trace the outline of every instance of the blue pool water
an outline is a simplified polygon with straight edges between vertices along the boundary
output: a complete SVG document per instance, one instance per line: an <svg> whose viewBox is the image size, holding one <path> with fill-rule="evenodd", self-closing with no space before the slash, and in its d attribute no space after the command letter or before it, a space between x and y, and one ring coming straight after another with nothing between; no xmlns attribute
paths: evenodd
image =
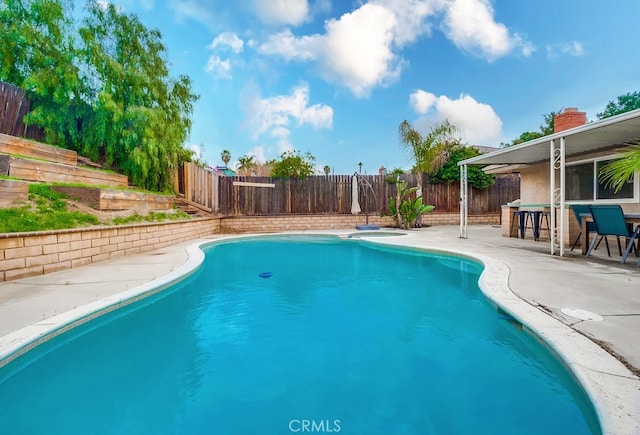
<svg viewBox="0 0 640 435"><path fill-rule="evenodd" d="M0 434L278 434L312 432L357 434L587 434L601 432L592 407L579 386L549 350L499 312L482 295L477 284L482 268L476 263L460 258L383 247L362 241L300 236L285 238L265 238L215 244L205 248L206 260L197 272L173 288L88 323L43 344L0 370Z"/></svg>

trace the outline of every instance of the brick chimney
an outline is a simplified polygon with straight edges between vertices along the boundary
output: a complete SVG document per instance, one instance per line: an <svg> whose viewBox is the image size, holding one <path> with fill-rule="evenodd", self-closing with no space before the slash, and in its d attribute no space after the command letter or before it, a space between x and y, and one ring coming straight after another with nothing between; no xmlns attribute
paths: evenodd
<svg viewBox="0 0 640 435"><path fill-rule="evenodd" d="M578 112L578 108L565 108L563 112L554 116L554 133L566 130L586 124L586 112Z"/></svg>

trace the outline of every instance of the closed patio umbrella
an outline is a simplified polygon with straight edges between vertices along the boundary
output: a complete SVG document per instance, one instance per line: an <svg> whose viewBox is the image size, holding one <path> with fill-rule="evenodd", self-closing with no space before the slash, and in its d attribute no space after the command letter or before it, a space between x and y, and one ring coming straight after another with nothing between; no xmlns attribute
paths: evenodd
<svg viewBox="0 0 640 435"><path fill-rule="evenodd" d="M361 210L358 197L358 186L357 175L353 175L352 180L352 200L351 213L356 215L360 213L362 211Z"/></svg>

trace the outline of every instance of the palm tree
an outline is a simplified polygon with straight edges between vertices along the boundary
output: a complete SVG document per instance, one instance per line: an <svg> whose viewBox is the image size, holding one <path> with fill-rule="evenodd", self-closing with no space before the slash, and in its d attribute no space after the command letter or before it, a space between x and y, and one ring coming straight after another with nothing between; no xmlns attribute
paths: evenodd
<svg viewBox="0 0 640 435"><path fill-rule="evenodd" d="M228 164L231 159L231 153L226 149L224 149L221 153L221 158L224 163L227 168L228 166Z"/></svg>
<svg viewBox="0 0 640 435"><path fill-rule="evenodd" d="M422 196L422 192L423 174L432 175L446 160L446 152L451 145L459 141L455 136L458 130L456 126L447 120L431 129L427 135L423 137L419 132L414 129L408 121L404 120L399 127L399 133L401 144L404 149L410 156L414 162L413 172L418 176L418 185L417 196Z"/></svg>
<svg viewBox="0 0 640 435"><path fill-rule="evenodd" d="M601 180L606 187L613 188L616 194L624 187L628 180L632 178L637 170L640 170L640 139L636 139L626 143L630 148L623 153L622 157L611 162L602 167L599 174Z"/></svg>
<svg viewBox="0 0 640 435"><path fill-rule="evenodd" d="M331 172L331 169L329 165L325 165L323 168L324 173L327 177Z"/></svg>
<svg viewBox="0 0 640 435"><path fill-rule="evenodd" d="M256 165L256 163L254 160L254 156L245 155L238 158L238 164L236 168L238 172L244 175L251 175L252 171Z"/></svg>

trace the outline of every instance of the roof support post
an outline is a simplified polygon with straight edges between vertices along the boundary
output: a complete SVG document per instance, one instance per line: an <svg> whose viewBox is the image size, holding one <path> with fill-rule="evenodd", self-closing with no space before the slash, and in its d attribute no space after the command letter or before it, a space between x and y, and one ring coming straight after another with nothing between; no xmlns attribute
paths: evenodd
<svg viewBox="0 0 640 435"><path fill-rule="evenodd" d="M468 192L467 183L468 179L467 164L460 165L460 233L459 237L467 239L468 212Z"/></svg>
<svg viewBox="0 0 640 435"><path fill-rule="evenodd" d="M566 221L565 216L566 212L565 205L565 185L566 187L565 178L565 158L566 154L565 147L565 138L563 135L560 139L560 187L559 185L560 193L559 206L560 210L559 217L560 221L559 230L559 246L560 244L559 255L564 257L565 245L565 223Z"/></svg>
<svg viewBox="0 0 640 435"><path fill-rule="evenodd" d="M550 250L551 255L559 254L564 257L565 239L565 138L561 136L558 147L553 139L550 142L550 198L551 212L550 216L551 220L550 224L551 228L550 235L551 235Z"/></svg>
<svg viewBox="0 0 640 435"><path fill-rule="evenodd" d="M557 232L556 227L556 207L555 196L556 174L555 147L554 139L550 143L550 182L550 204L551 208L550 219L550 254L554 255L555 253Z"/></svg>

